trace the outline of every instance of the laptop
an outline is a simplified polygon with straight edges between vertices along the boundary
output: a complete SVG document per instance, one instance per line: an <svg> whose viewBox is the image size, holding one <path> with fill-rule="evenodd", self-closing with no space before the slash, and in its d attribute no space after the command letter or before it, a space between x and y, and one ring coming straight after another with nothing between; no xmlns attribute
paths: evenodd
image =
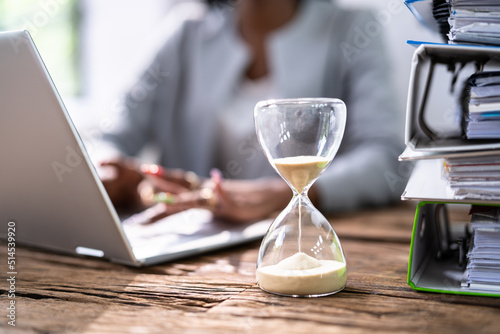
<svg viewBox="0 0 500 334"><path fill-rule="evenodd" d="M0 239L6 240L9 232L14 231L16 245L24 245L46 250L75 255L93 256L132 266L147 266L260 239L264 236L271 222L266 220L245 224L233 224L215 219L209 211L202 209L191 209L150 224L122 222L112 204L80 137L28 32L24 31L0 32L0 222L2 227Z"/></svg>

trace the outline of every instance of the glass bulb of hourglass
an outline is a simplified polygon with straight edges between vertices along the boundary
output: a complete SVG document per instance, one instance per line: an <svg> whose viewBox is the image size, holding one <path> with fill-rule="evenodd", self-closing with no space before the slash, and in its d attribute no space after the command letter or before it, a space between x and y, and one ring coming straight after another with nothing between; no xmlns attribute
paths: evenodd
<svg viewBox="0 0 500 334"><path fill-rule="evenodd" d="M346 263L339 240L329 222L313 205L307 196L308 189L328 166L339 148L345 125L346 112L344 103L337 99L285 99L259 102L255 109L255 119L258 138L270 163L293 190L293 197L288 205L273 222L262 242L257 263L257 281L262 290L277 294L291 296L321 296L335 293L345 288L346 278Z"/></svg>

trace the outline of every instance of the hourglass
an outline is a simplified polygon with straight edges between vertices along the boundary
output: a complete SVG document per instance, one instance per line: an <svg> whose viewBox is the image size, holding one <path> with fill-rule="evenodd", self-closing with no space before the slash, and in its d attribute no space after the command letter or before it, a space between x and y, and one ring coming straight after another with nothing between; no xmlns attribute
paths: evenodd
<svg viewBox="0 0 500 334"><path fill-rule="evenodd" d="M271 225L260 247L257 264L257 283L262 290L280 295L299 297L317 297L333 294L343 289L346 283L346 261L339 240L328 220L314 207L308 197L309 188L331 162L339 148L345 128L346 114L345 104L340 99L314 98L303 98L260 101L256 106L254 113L257 137L270 163L291 188L293 192L292 200Z"/></svg>

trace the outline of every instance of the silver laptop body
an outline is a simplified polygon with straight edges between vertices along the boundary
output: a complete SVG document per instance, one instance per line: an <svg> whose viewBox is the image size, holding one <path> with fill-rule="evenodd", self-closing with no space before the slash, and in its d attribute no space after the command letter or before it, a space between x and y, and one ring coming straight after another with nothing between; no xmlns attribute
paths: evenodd
<svg viewBox="0 0 500 334"><path fill-rule="evenodd" d="M121 222L87 154L83 144L28 32L24 31L0 32L0 227L0 238L6 240L8 227L15 226L15 240L17 245L25 245L63 253L97 256L111 261L134 266L150 265L262 238L271 222L263 221L245 225L232 224L214 220L210 212L199 209L193 209L152 224L129 224Z"/></svg>

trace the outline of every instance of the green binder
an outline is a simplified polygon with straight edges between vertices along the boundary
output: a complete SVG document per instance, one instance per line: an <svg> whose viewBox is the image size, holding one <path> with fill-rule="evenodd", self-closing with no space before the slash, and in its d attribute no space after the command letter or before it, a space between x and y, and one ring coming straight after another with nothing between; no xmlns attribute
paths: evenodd
<svg viewBox="0 0 500 334"><path fill-rule="evenodd" d="M470 204L463 204L422 201L417 205L412 235L409 259L407 282L409 286L416 290L441 293L477 295L484 296L500 297L500 292L483 288L475 288L461 285L465 267L465 255L467 251L467 239L466 226L469 221L450 221L448 211L450 206L470 206Z"/></svg>

